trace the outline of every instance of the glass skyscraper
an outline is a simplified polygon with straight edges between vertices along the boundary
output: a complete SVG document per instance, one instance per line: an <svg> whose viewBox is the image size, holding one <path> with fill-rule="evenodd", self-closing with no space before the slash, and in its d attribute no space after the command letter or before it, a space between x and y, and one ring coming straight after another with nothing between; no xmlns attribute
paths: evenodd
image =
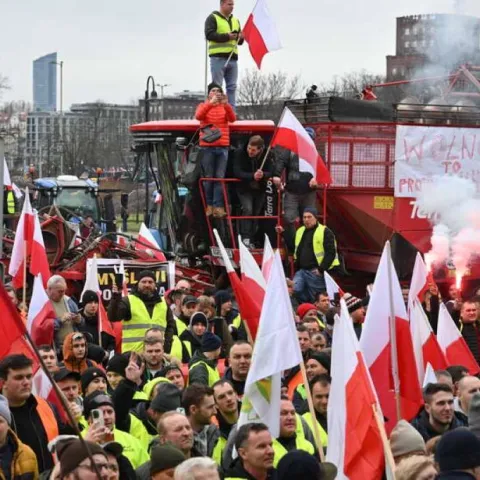
<svg viewBox="0 0 480 480"><path fill-rule="evenodd" d="M34 111L53 112L57 110L57 65L51 62L57 62L57 53L55 52L39 58L33 61L33 95Z"/></svg>

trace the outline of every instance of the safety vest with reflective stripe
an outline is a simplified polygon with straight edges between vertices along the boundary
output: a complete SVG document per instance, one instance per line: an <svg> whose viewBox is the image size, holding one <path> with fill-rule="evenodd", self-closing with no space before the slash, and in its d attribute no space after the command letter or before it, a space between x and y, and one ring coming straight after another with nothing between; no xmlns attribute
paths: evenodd
<svg viewBox="0 0 480 480"><path fill-rule="evenodd" d="M240 314L239 314L233 319L232 323L233 327L234 327L238 330L241 327L242 321Z"/></svg>
<svg viewBox="0 0 480 480"><path fill-rule="evenodd" d="M288 452L284 446L276 439L273 439L272 445L274 452L274 461L273 465L275 469L279 462ZM315 452L314 446L310 442L304 438L297 436L296 439L296 450L302 450L313 455Z"/></svg>
<svg viewBox="0 0 480 480"><path fill-rule="evenodd" d="M183 345L185 346L190 357L192 356L192 352L191 343L187 341L182 341L179 337L187 328L183 322L180 319L176 318L175 319L177 331L177 335L174 335L172 339L172 344L170 352L169 351L170 355L176 358L180 361L183 361Z"/></svg>
<svg viewBox="0 0 480 480"><path fill-rule="evenodd" d="M237 40L233 39L226 42L222 42L208 41L208 52L209 56L220 54L229 54L233 51L235 55L238 55L238 51ZM239 20L231 15L231 27L228 20L224 17L216 13L212 13L216 20L217 27L216 34L226 34L234 32L240 32L241 28Z"/></svg>
<svg viewBox="0 0 480 480"><path fill-rule="evenodd" d="M316 418L315 419L316 423L317 423L320 436L321 443L323 447L327 447L328 445L328 435ZM309 426L315 438L315 435L314 426L310 412L308 412L302 415L305 420Z"/></svg>
<svg viewBox="0 0 480 480"><path fill-rule="evenodd" d="M220 466L222 462L222 460L223 452L227 444L227 440L223 437L221 435L218 439L213 451L212 455L212 459Z"/></svg>
<svg viewBox="0 0 480 480"><path fill-rule="evenodd" d="M167 307L166 303L163 299L155 305L151 318L143 301L135 295L128 295L128 299L130 304L131 318L129 321L122 321L123 334L122 343L122 353L132 351L141 352L143 347L143 342L145 331L150 328L157 327L165 331L167 324Z"/></svg>
<svg viewBox="0 0 480 480"><path fill-rule="evenodd" d="M49 442L56 438L59 434L58 423L55 416L53 411L47 401L40 397L34 396L37 401L37 405L36 410L39 416L45 430Z"/></svg>
<svg viewBox="0 0 480 480"><path fill-rule="evenodd" d="M204 365L207 370L208 376L208 386L211 387L219 380L220 380L220 375L217 369L214 369L211 367L205 362L201 360L198 360L200 361L194 363L189 369L189 377L192 370L200 365Z"/></svg>
<svg viewBox="0 0 480 480"><path fill-rule="evenodd" d="M144 449L148 451L149 446L151 441L155 438L155 435L150 435L141 420L131 413L129 415L130 419L130 423L129 434L136 438L140 442Z"/></svg>
<svg viewBox="0 0 480 480"><path fill-rule="evenodd" d="M318 265L321 265L325 254L323 245L324 241L324 236L326 227L322 224L318 224L315 230L313 237L313 248L314 252ZM297 230L295 238L295 247L294 258L297 259L297 251L306 228L303 226ZM334 260L328 268L329 270L336 266L339 266L340 264L338 257L337 247L335 242L335 246L336 254Z"/></svg>
<svg viewBox="0 0 480 480"><path fill-rule="evenodd" d="M7 198L6 202L7 206L7 213L10 214L14 214L15 212L15 203L14 194L12 191L8 191L7 194Z"/></svg>
<svg viewBox="0 0 480 480"><path fill-rule="evenodd" d="M303 401L307 399L307 394L306 389L304 384L303 383L299 385L298 385L295 391L299 394Z"/></svg>

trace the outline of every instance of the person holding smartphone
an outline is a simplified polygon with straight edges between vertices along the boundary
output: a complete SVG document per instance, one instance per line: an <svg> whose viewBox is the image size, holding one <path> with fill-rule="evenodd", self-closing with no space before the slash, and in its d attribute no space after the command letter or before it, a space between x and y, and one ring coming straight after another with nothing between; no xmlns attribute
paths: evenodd
<svg viewBox="0 0 480 480"><path fill-rule="evenodd" d="M201 157L202 176L206 178L225 178L227 167L230 142L230 132L229 123L236 121L236 115L232 107L228 102L220 85L212 82L208 87L208 100L197 107L195 118L200 121L200 137ZM224 206L222 182L204 182L204 187L207 207L205 212L207 216L213 216L217 218L223 218L226 214ZM220 132L217 140L211 140L212 132ZM206 132L206 127L210 127L210 136Z"/></svg>

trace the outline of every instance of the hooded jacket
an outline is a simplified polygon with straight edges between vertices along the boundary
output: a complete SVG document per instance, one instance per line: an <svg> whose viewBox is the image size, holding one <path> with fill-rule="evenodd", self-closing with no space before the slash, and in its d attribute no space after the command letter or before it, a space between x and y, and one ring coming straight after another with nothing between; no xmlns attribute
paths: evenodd
<svg viewBox="0 0 480 480"><path fill-rule="evenodd" d="M7 437L7 441L4 447L0 448L0 479L10 478L12 480L35 480L39 478L39 473L37 461L35 454L31 448L19 440L13 430L9 430ZM8 477L6 473L8 470Z"/></svg>
<svg viewBox="0 0 480 480"><path fill-rule="evenodd" d="M238 457L231 465L226 471L224 476L225 480L233 479L257 480L246 471L240 458ZM267 475L267 480L275 480L278 478L276 470L272 468Z"/></svg>
<svg viewBox="0 0 480 480"><path fill-rule="evenodd" d="M205 385L209 385L208 376L208 371L204 365L195 366L192 370L191 366L199 361L203 362L213 369L218 371L217 368L217 361L208 359L201 351L197 351L195 355L193 355L189 363L189 384L195 383L199 383Z"/></svg>
<svg viewBox="0 0 480 480"><path fill-rule="evenodd" d="M88 315L87 316L83 310L81 312L82 318L84 321L79 327L79 331L88 334L91 338L91 343L96 345L100 345L99 338L98 313L92 316ZM102 341L101 345L104 350L109 351L115 350L115 338L112 336L102 331L101 336Z"/></svg>
<svg viewBox="0 0 480 480"><path fill-rule="evenodd" d="M99 368L99 365L94 361L86 358L88 349L88 345L86 345L85 353L84 358L80 360L76 359L73 353L72 344L73 344L72 337L77 333L74 332L67 335L64 342L63 347L63 361L65 368L73 372L77 372L81 374L90 367L94 367Z"/></svg>

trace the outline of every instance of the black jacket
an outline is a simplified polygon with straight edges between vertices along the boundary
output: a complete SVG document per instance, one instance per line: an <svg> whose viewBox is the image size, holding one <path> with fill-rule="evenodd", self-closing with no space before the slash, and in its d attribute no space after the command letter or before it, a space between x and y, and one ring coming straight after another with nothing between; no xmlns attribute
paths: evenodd
<svg viewBox="0 0 480 480"><path fill-rule="evenodd" d="M442 432L438 432L434 430L429 422L429 418L427 412L423 409L411 422L411 424L422 436L426 442L432 438L438 436L442 434ZM448 431L461 427L468 427L468 418L463 414L459 412L454 412L454 416Z"/></svg>
<svg viewBox="0 0 480 480"><path fill-rule="evenodd" d="M220 12L215 11L207 17L205 24L205 36L207 40L221 43L230 41L228 34L221 34L217 33L217 22L214 14L218 15L223 16ZM228 58L230 54L222 53L218 53L211 56L219 57L223 57ZM234 54L232 56L232 60L238 60L238 55ZM231 20L234 16L230 16L228 20L231 27L232 25ZM243 44L244 40L243 39L238 42L239 46ZM241 31L241 24L240 29Z"/></svg>
<svg viewBox="0 0 480 480"><path fill-rule="evenodd" d="M136 405L135 409L130 412L136 416L140 420L141 420L143 424L147 430L150 435L157 435L158 433L157 428L155 422L152 421L148 415L147 410L149 407L149 402L141 402Z"/></svg>
<svg viewBox="0 0 480 480"><path fill-rule="evenodd" d="M250 158L247 152L247 146L236 149L234 157L233 169L235 178L240 179L241 183L237 184L237 188L245 190L253 189L265 191L266 184L266 180L272 176L273 167L271 157L271 155L269 154L262 169L264 174L263 179L259 181L254 180L254 173L259 170L264 158L264 152L262 151L258 157Z"/></svg>
<svg viewBox="0 0 480 480"><path fill-rule="evenodd" d="M98 313L94 316L90 316L86 315L82 310L81 314L83 321L78 327L80 332L88 334L90 337L89 342L100 346L99 339L98 317ZM104 350L109 351L115 350L115 338L108 334L103 331L101 336L102 342L101 346Z"/></svg>
<svg viewBox="0 0 480 480"><path fill-rule="evenodd" d="M190 342L191 348L191 357L187 359L187 361L183 363L187 363L190 359L196 352L201 350L201 339L194 335L191 331L187 329L180 336L180 340Z"/></svg>
<svg viewBox="0 0 480 480"><path fill-rule="evenodd" d="M242 398L244 394L246 380L244 381L233 380L233 374L232 370L229 366L225 371L224 374L223 379L228 380L232 385L239 398Z"/></svg>
<svg viewBox="0 0 480 480"><path fill-rule="evenodd" d="M114 293L108 308L108 314L109 320L113 322L128 321L131 319L131 311L128 296L122 298L121 293ZM172 340L176 327L172 311L167 307L166 323L164 349L165 347L165 352L169 353L171 349ZM165 301L157 294L149 299L145 299L142 295L137 292L131 293L143 301L150 316L152 315L155 305L161 301Z"/></svg>
<svg viewBox="0 0 480 480"><path fill-rule="evenodd" d="M296 254L297 257L296 264L297 269L307 269L318 268L321 272L328 270L334 260L337 253L335 243L335 237L332 231L327 227L325 227L324 238L323 242L324 256L321 264L319 266L314 254L313 247L313 238L314 232L310 231L306 229L298 246ZM303 250L308 249L308 252Z"/></svg>
<svg viewBox="0 0 480 480"><path fill-rule="evenodd" d="M456 471L449 471L451 472L446 472L440 473L437 475L436 480L465 480L473 479L477 478L475 477L471 474L466 472Z"/></svg>
<svg viewBox="0 0 480 480"><path fill-rule="evenodd" d="M248 473L244 468L241 459L238 457L231 465L226 471L224 477L225 479L232 478L238 478L248 480L257 480L253 476ZM276 470L271 469L267 476L267 480L275 480L278 478Z"/></svg>
<svg viewBox="0 0 480 480"><path fill-rule="evenodd" d="M299 172L299 159L298 155L286 149L279 147L274 148L275 161L272 173L272 177L281 177L281 176L285 168L286 172L286 183L285 187L286 191L295 194L305 194L313 190L308 186L310 181L313 177L309 172Z"/></svg>
<svg viewBox="0 0 480 480"><path fill-rule="evenodd" d="M196 383L207 385L209 384L208 379L208 372L206 367L201 364L191 369L191 366L200 360L204 362L209 366L215 370L217 366L217 361L208 359L201 351L197 351L195 355L193 355L189 363L189 384Z"/></svg>

